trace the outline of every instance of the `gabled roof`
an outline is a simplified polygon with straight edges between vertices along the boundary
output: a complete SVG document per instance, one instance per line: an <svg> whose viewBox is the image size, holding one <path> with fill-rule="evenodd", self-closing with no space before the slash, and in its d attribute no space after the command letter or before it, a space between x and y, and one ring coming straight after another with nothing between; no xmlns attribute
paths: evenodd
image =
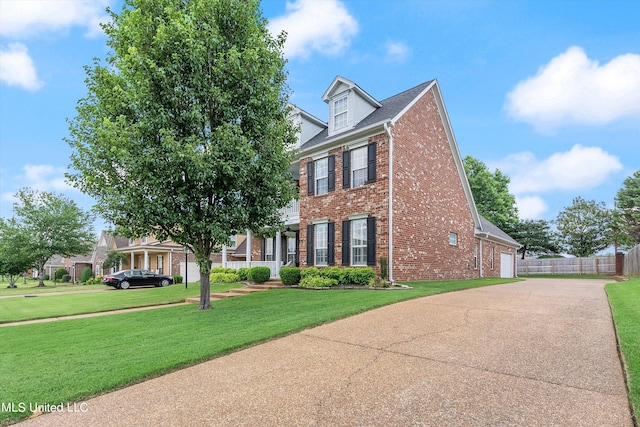
<svg viewBox="0 0 640 427"><path fill-rule="evenodd" d="M377 124L381 124L389 120L393 119L415 100L434 80L431 80L426 82L384 100L380 101L381 107L377 109L368 116L362 120L352 129L334 136L328 138L328 128L324 130L301 146L300 151L304 151L312 147L346 137L370 126Z"/></svg>
<svg viewBox="0 0 640 427"><path fill-rule="evenodd" d="M298 106L294 104L289 104L292 109L292 112L295 116L295 114L299 114L307 120L315 124L320 127L327 127L328 125L327 123L309 113Z"/></svg>
<svg viewBox="0 0 640 427"><path fill-rule="evenodd" d="M490 239L493 238L493 240L498 240L510 245L518 247L522 246L515 240L495 225L489 221L481 215L478 216L480 217L481 229L478 234L486 234L486 237Z"/></svg>
<svg viewBox="0 0 640 427"><path fill-rule="evenodd" d="M336 76L325 92L322 97L323 101L329 102L333 91L341 85L344 85L358 94L362 98L368 102L375 107L381 107L381 104L374 98L352 81L341 76Z"/></svg>

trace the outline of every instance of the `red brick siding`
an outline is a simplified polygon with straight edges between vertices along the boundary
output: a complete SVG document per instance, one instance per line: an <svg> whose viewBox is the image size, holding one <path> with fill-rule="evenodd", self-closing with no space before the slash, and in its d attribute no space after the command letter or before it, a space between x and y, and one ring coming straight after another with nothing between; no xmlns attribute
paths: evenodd
<svg viewBox="0 0 640 427"><path fill-rule="evenodd" d="M479 269L473 269L474 244L479 241L474 237L474 223L470 210L446 135L443 123L433 93L429 91L411 107L398 121L393 128L394 142L394 211L393 224L394 228L393 279L400 281L423 279L430 280L479 277ZM457 245L449 245L449 232L457 233Z"/></svg>
<svg viewBox="0 0 640 427"><path fill-rule="evenodd" d="M503 253L510 253L512 257L516 251L515 248L499 244L491 241L483 240L482 243L482 255L483 277L500 277L500 261L501 263L500 254ZM494 264L493 269L491 269L491 248L494 248ZM514 268L513 275L515 278L515 259L514 262Z"/></svg>
<svg viewBox="0 0 640 427"><path fill-rule="evenodd" d="M300 267L307 267L307 224L312 224L314 220L327 218L331 222L335 222L335 234L334 257L336 266L342 266L342 221L348 220L350 215L365 214L376 218L376 265L381 256L388 257L388 179L389 169L388 165L389 155L388 136L384 132L368 138L368 143L376 141L376 182L356 188L342 189L342 153L349 148L344 146L330 150L328 155L335 155L335 190L320 196L307 196L307 164L312 158L301 158L300 166ZM377 264L374 270L379 271Z"/></svg>

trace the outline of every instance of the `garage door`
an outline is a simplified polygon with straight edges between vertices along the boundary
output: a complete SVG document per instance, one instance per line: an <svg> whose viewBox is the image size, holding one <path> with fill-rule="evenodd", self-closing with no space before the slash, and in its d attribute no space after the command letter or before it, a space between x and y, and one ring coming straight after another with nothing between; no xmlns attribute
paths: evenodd
<svg viewBox="0 0 640 427"><path fill-rule="evenodd" d="M514 271L513 264L514 258L512 254L508 253L500 253L500 277L505 278L514 278Z"/></svg>

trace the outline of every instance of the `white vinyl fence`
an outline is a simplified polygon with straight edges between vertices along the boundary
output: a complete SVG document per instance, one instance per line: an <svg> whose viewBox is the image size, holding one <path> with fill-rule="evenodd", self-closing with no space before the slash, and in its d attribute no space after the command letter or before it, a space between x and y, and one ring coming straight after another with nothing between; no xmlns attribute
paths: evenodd
<svg viewBox="0 0 640 427"><path fill-rule="evenodd" d="M627 276L640 276L640 245L637 245L629 251L625 256L624 261L623 274Z"/></svg>
<svg viewBox="0 0 640 427"><path fill-rule="evenodd" d="M616 267L616 260L615 256L606 256L602 257L570 258L522 259L517 259L517 275L545 274L590 274L615 275Z"/></svg>

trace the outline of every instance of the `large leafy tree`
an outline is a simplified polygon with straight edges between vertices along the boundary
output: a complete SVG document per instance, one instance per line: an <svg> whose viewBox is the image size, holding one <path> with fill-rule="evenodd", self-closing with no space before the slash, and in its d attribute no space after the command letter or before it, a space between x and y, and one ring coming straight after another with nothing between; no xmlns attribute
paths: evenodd
<svg viewBox="0 0 640 427"><path fill-rule="evenodd" d="M152 234L161 239L169 238L193 251L200 270L200 309L209 309L211 254L223 244L230 244L230 236L248 229L256 231L281 225L280 211L296 194L289 170L297 130L288 119L288 95L283 55L284 33L274 39L268 31L257 0L126 0L120 14L110 12L112 20L104 28L112 51L105 64L97 61L87 69L88 96L78 102L76 118L71 121L69 142L73 150L71 158L74 171L67 176L75 186L97 199L97 210L127 238Z"/></svg>
<svg viewBox="0 0 640 427"><path fill-rule="evenodd" d="M94 217L91 213L85 212L73 201L61 195L24 188L15 195L19 202L14 204L15 221L29 237L24 247L34 259L39 275L39 286L44 286L43 275L45 263L54 255L60 255L64 257L87 254L92 250L95 239L93 224Z"/></svg>
<svg viewBox="0 0 640 427"><path fill-rule="evenodd" d="M593 200L587 201L580 197L575 197L571 206L565 208L559 213L555 221L558 233L558 244L568 253L580 257L592 256L597 252L606 248L612 243L612 215L603 202L597 203Z"/></svg>
<svg viewBox="0 0 640 427"><path fill-rule="evenodd" d="M30 268L34 266L35 260L34 256L28 249L29 236L28 232L17 223L13 218L6 220L0 217L0 275L8 277L10 289L16 287L15 283L19 276L25 273Z"/></svg>
<svg viewBox="0 0 640 427"><path fill-rule="evenodd" d="M519 242L522 246L518 251L522 254L522 260L527 255L551 254L558 253L560 250L555 240L553 233L549 224L546 220L532 220L520 220L510 234L512 238Z"/></svg>
<svg viewBox="0 0 640 427"><path fill-rule="evenodd" d="M509 193L508 185L511 179L498 170L491 172L485 163L470 156L464 157L464 167L478 212L488 220L507 233L511 233L518 222L518 213L515 201L515 196Z"/></svg>
<svg viewBox="0 0 640 427"><path fill-rule="evenodd" d="M617 240L621 241L626 246L632 246L635 244L640 244L640 169L624 180L622 188L618 190L616 197L616 209L614 213L614 217L617 225L616 230L620 233Z"/></svg>

